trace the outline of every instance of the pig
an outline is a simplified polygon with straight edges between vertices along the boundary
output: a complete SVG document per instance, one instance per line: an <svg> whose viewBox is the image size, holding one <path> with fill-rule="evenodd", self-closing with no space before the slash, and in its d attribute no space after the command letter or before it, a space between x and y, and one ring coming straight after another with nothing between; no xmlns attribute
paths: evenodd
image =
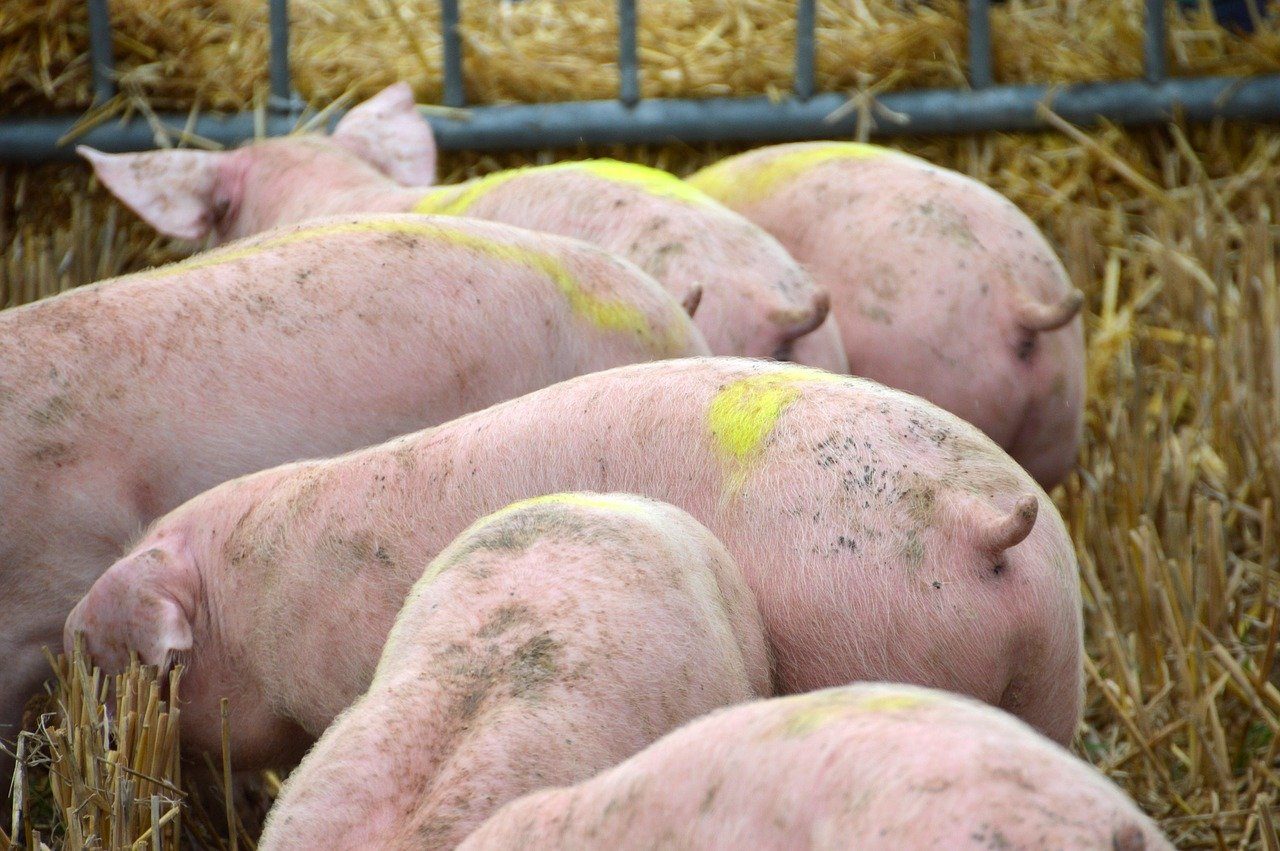
<svg viewBox="0 0 1280 851"><path fill-rule="evenodd" d="M650 276L588 244L485 222L411 215L384 215L322 220L273 232L176 264L87 286L0 315L0 618L0 738L13 739L25 700L49 673L40 646L59 643L66 616L95 580L153 520L222 481L298 458L333 455L444 421L575 375L641 360L708 353L692 320Z"/></svg>
<svg viewBox="0 0 1280 851"><path fill-rule="evenodd" d="M921 399L860 379L777 362L729 358L688 358L619 368L579 377L442 425L337 458L296 463L226 483L166 515L100 578L66 621L65 642L83 632L89 654L109 671L122 667L130 650L161 668L184 659L182 738L197 750L219 748L218 698L230 697L234 757L247 768L286 762L295 754L273 744L317 735L367 688L392 619L420 570L418 556L437 554L473 520L520 499L561 491L630 492L672 503L706 525L739 564L761 610L773 659L772 688L786 694L862 680L908 681L965 693L1012 711L1058 741L1070 741L1081 714L1081 604L1074 550L1054 504L1023 470L978 430Z"/></svg>
<svg viewBox="0 0 1280 851"><path fill-rule="evenodd" d="M1011 202L978 181L889 149L854 143L815 142L770 146L728 158L692 175L687 181L775 235L831 295L830 324L836 325L852 372L919 395L976 424L1048 488L1064 480L1075 466L1083 426L1084 348L1080 309L1084 299L1035 225ZM796 342L795 359L804 362L810 337Z"/></svg>
<svg viewBox="0 0 1280 851"><path fill-rule="evenodd" d="M767 654L759 612L740 572L719 541L687 513L666 504L631 495L577 493L538 497L506 508L475 523L432 561L407 597L384 647L368 691L338 717L285 783L259 842L260 849L372 848L387 849L452 849L496 809L530 791L578 782L620 762L686 722L720 707L769 695Z"/></svg>
<svg viewBox="0 0 1280 851"><path fill-rule="evenodd" d="M899 849L1094 849L1098 851L1173 851L1154 823L1102 774L1008 714L974 701L934 690L895 684L862 684L725 708L687 725L614 768L576 785L534 792L502 808L459 846L459 851L563 849L720 849L724 848L895 851Z"/></svg>
<svg viewBox="0 0 1280 851"><path fill-rule="evenodd" d="M229 152L174 150L112 155L78 147L101 182L130 208L163 233L182 238L224 240L320 215L356 212L413 212L463 215L584 239L638 263L682 302L700 287L704 302L695 320L714 354L789 358L796 341L824 323L829 298L775 239L756 226L664 171L610 160L591 160L499 172L458 186L427 188L435 172L435 149L429 124L417 112L410 87L400 82L347 113L328 136L313 134L263 141ZM805 345L807 364L840 372L849 371L838 333L830 327Z"/></svg>

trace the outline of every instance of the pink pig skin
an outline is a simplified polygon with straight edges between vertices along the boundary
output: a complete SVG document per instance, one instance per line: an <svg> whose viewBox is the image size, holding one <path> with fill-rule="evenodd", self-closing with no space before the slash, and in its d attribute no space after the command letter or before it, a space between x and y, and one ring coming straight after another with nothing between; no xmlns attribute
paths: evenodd
<svg viewBox="0 0 1280 851"><path fill-rule="evenodd" d="M66 615L95 580L155 518L219 482L288 460L346 451L449 419L578 374L640 360L707 351L690 319L660 286L633 266L582 243L494 224L439 217L387 216L317 222L269 234L175 265L108 281L0 314L0 591L0 738L13 738L23 703L49 672L39 647L58 644ZM574 309L613 301L633 312L637 329L607 330Z"/></svg>
<svg viewBox="0 0 1280 851"><path fill-rule="evenodd" d="M90 652L110 670L123 664L128 647L154 665L185 657L183 737L198 749L218 747L217 699L231 695L236 760L245 766L286 763L306 742L273 732L281 724L315 737L366 688L393 616L424 565L474 520L516 500L567 490L634 492L675 504L711 529L737 561L757 598L775 657L774 689L793 693L860 680L909 681L962 692L1011 710L1061 742L1071 740L1081 710L1081 605L1072 543L1051 501L1026 473L975 428L922 400L864 380L762 361L705 357L620 368L575 379L446 424L336 459L297 464L227 483L172 512L104 575L67 620L66 637L85 630Z"/></svg>
<svg viewBox="0 0 1280 851"><path fill-rule="evenodd" d="M831 296L830 324L838 326L851 371L924 397L979 426L1048 488L1063 480L1075 466L1083 424L1084 346L1079 309L1083 299L1037 227L1012 203L980 182L908 155L866 145L816 142L764 147L720 162L688 178L691 183L772 233ZM809 345L822 340L816 333L797 341L793 358L807 363Z"/></svg>
<svg viewBox="0 0 1280 851"><path fill-rule="evenodd" d="M190 240L211 236L220 241L323 215L356 212L450 212L583 239L637 263L682 301L697 287L704 296L695 320L715 354L789 358L795 341L821 324L828 313L828 296L774 238L750 222L657 169L595 161L639 175L640 181L616 180L586 169L531 168L480 194L465 208L419 210L421 204L453 199L459 187L423 188L434 168L435 152L429 125L417 112L408 86L398 83L344 116L331 136L309 135L263 141L231 152L167 151L112 155L81 147L103 184L160 232ZM806 363L847 373L845 354L835 334L824 334L806 344ZM398 174L387 162L415 164L409 175ZM664 191L664 180L684 197Z"/></svg>
<svg viewBox="0 0 1280 851"><path fill-rule="evenodd" d="M674 728L714 709L769 694L768 666L762 623L750 591L724 547L689 515L668 505L632 496L568 494L523 503L478 522L440 555L417 583L396 620L368 691L337 718L289 778L270 815L259 846L263 851L318 848L451 849L497 808L531 790L577 782L624 760Z"/></svg>
<svg viewBox="0 0 1280 851"><path fill-rule="evenodd" d="M680 848L690 851L737 848L783 851L938 849L1077 849L1081 851L1171 851L1173 847L1126 795L1097 771L1004 712L941 692L891 684L865 684L723 709L683 727L613 769L572 787L536 792L502 808L458 847L462 851Z"/></svg>

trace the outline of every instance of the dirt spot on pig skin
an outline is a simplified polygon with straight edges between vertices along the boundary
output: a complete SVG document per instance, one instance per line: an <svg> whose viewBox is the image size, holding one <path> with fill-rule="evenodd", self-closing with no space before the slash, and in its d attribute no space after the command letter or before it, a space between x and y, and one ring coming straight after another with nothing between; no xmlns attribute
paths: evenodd
<svg viewBox="0 0 1280 851"><path fill-rule="evenodd" d="M533 622L533 616L528 607L521 604L507 604L497 609L495 613L477 632L477 636L481 638L494 638L502 635L509 631L514 625Z"/></svg>
<svg viewBox="0 0 1280 851"><path fill-rule="evenodd" d="M519 647L506 659L497 658L498 653L487 654L488 658L479 664L465 663L454 668L452 673L459 678L467 681L461 695L450 708L449 714L460 729L469 727L489 697L502 697L503 686L509 686L508 697L513 698L535 698L542 687L554 680L559 671L558 656L563 645L545 632L534 636Z"/></svg>
<svg viewBox="0 0 1280 851"><path fill-rule="evenodd" d="M51 442L38 445L30 454L31 459L40 464L45 464L60 468L70 464L75 460L71 445L64 442Z"/></svg>
<svg viewBox="0 0 1280 851"><path fill-rule="evenodd" d="M885 325L892 325L894 320L892 315L885 309L878 305L861 305L859 308L859 313L870 321Z"/></svg>
<svg viewBox="0 0 1280 851"><path fill-rule="evenodd" d="M388 547L378 541L372 532L365 531L349 532L342 530L325 533L318 546L319 551L328 555L340 566L349 566L353 571L365 566L373 566L383 569L391 569L395 567L395 561Z"/></svg>
<svg viewBox="0 0 1280 851"><path fill-rule="evenodd" d="M1016 847L1001 830L984 823L979 828L975 833L971 834L970 838L991 851L1010 851Z"/></svg>
<svg viewBox="0 0 1280 851"><path fill-rule="evenodd" d="M556 505L529 507L509 516L499 517L469 535L465 543L457 548L441 566L443 572L467 560L477 561L477 554L489 552L512 556L522 553L534 545L545 540L569 541L594 546L616 542L620 533L619 529L601 518L585 519ZM481 578L490 570L482 561L470 568L474 576Z"/></svg>
<svg viewBox="0 0 1280 851"><path fill-rule="evenodd" d="M1112 845L1113 851L1145 851L1145 838L1142 831L1138 826L1130 824L1117 829L1113 834Z"/></svg>
<svg viewBox="0 0 1280 851"><path fill-rule="evenodd" d="M543 688L561 676L563 644L545 630L538 631L511 648L511 643L519 640L519 634L537 622L534 613L523 605L513 604L497 608L478 629L475 637L484 643L482 650L470 645L453 644L444 648L436 657L441 669L441 678L450 681L446 694L458 695L447 710L447 716L458 729L467 729L490 698L500 701L510 699L536 699Z"/></svg>
<svg viewBox="0 0 1280 851"><path fill-rule="evenodd" d="M700 814L706 814L710 812L721 786L721 781L716 781L708 786L707 790L699 807Z"/></svg>
<svg viewBox="0 0 1280 851"><path fill-rule="evenodd" d="M514 697L521 697L543 687L554 680L559 671L558 657L563 645L552 638L549 633L544 632L533 637L518 649L509 668Z"/></svg>
<svg viewBox="0 0 1280 851"><path fill-rule="evenodd" d="M991 776L1012 784L1021 790L1030 793L1036 792L1037 788L1022 772L1015 769L996 768L991 771Z"/></svg>
<svg viewBox="0 0 1280 851"><path fill-rule="evenodd" d="M911 785L910 788L914 791L923 792L931 794L938 794L946 792L954 787L954 781L950 779L942 777L935 777L921 783Z"/></svg>
<svg viewBox="0 0 1280 851"><path fill-rule="evenodd" d="M39 408L30 412L29 417L35 426L45 428L55 426L64 422L70 418L73 412L73 406L69 397L64 394L59 394L52 397L49 401Z"/></svg>

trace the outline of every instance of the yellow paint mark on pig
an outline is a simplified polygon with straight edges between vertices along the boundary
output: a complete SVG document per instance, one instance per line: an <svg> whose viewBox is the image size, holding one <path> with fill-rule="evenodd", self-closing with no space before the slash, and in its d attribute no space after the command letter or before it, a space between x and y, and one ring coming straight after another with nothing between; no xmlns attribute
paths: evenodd
<svg viewBox="0 0 1280 851"><path fill-rule="evenodd" d="M553 255L438 222L405 218L369 218L299 229L284 234L255 239L245 244L235 244L143 273L160 277L219 265L254 256L269 250L333 235L360 233L378 233L420 236L463 247L494 259L536 270L551 280L568 302L573 313L601 330L632 334L646 341L660 355L680 354L688 342L684 334L684 314L679 305L672 301L670 324L659 328L640 308L621 299L604 296L591 292Z"/></svg>
<svg viewBox="0 0 1280 851"><path fill-rule="evenodd" d="M421 198L410 211L420 214L463 215L481 198L491 191L528 171L527 167L498 172L454 186L444 186L433 189Z"/></svg>
<svg viewBox="0 0 1280 851"><path fill-rule="evenodd" d="M440 187L430 191L413 207L412 212L423 214L464 215L480 199L493 190L519 177L558 172L576 172L594 175L610 182L637 187L647 194L659 197L668 197L695 204L710 204L714 202L706 194L665 171L636 164L607 159L595 159L580 161L567 161L544 166L536 166L497 172L457 186Z"/></svg>
<svg viewBox="0 0 1280 851"><path fill-rule="evenodd" d="M758 164L748 160L750 153L724 159L689 176L687 182L713 198L732 207L762 200L804 172L828 162L840 160L865 160L891 156L910 156L891 149L862 143L835 143L806 145L796 150L780 154Z"/></svg>
<svg viewBox="0 0 1280 851"><path fill-rule="evenodd" d="M801 396L804 385L814 383L838 383L848 378L815 369L788 366L772 369L738 379L728 384L713 397L708 409L707 420L709 431L719 450L730 467L728 483L730 490L735 491L745 483L746 478L784 412Z"/></svg>
<svg viewBox="0 0 1280 851"><path fill-rule="evenodd" d="M923 694L887 692L887 693L869 695L861 700L858 705L859 710L870 712L889 712L913 709L933 703L933 698Z"/></svg>
<svg viewBox="0 0 1280 851"><path fill-rule="evenodd" d="M570 492L544 495L517 501L489 515L481 520L476 528L497 518L529 508L547 505L560 505L620 512L635 515L645 515L653 509L645 500L618 494L605 494L586 492Z"/></svg>
<svg viewBox="0 0 1280 851"><path fill-rule="evenodd" d="M800 736L821 729L832 722L866 713L887 713L913 710L937 702L934 697L923 692L903 691L876 691L870 694L863 694L853 689L833 689L828 691L792 698L798 705L796 709L784 717L782 733L787 736Z"/></svg>

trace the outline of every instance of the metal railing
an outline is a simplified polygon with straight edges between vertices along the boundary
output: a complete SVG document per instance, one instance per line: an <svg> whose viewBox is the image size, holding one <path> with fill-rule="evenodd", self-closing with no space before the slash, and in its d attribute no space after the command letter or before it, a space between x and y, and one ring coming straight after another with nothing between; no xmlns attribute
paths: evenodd
<svg viewBox="0 0 1280 851"><path fill-rule="evenodd" d="M845 94L816 91L816 0L797 0L793 96L777 102L764 97L692 99L644 99L640 93L635 0L618 0L619 40L619 90L615 100L475 107L460 116L428 114L441 149L506 150L610 144L727 141L755 142L850 137L862 119ZM969 0L969 89L934 89L893 92L875 98L880 115L893 117L869 127L872 136L1040 129L1048 125L1041 103L1070 123L1089 126L1103 119L1126 125L1162 123L1179 116L1192 120L1227 119L1267 120L1280 118L1280 74L1239 77L1168 78L1167 71L1165 0L1146 0L1143 79L1059 86L994 84L989 0ZM6 118L0 121L0 163L73 158L72 144L64 139L75 129L76 116ZM270 0L270 98L265 133L278 136L294 130L300 105L291 85L288 55L288 0ZM441 0L443 103L453 108L466 106L459 0ZM94 99L102 102L116 93L108 0L88 0ZM184 114L160 115L163 124L229 146L253 138L258 127L253 114L203 115L190 124ZM99 126L75 140L108 151L146 150L159 144L152 124L135 119Z"/></svg>

